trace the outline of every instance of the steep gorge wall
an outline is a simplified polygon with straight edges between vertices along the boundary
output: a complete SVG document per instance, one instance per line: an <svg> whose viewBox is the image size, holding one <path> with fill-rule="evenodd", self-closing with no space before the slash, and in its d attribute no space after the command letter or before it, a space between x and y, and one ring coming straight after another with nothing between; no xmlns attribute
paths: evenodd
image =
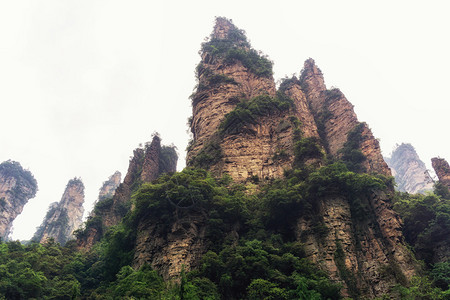
<svg viewBox="0 0 450 300"><path fill-rule="evenodd" d="M80 179L74 178L69 181L59 203L57 202L51 204L45 218L31 240L42 243L43 243L52 237L57 243L63 245L68 241L75 238L73 232L79 228L82 223L82 219L84 211L83 205L84 201L84 184Z"/></svg>
<svg viewBox="0 0 450 300"><path fill-rule="evenodd" d="M7 240L12 228L12 224L16 217L22 212L23 208L28 201L30 199L34 197L37 191L37 183L33 176L28 170L24 170L20 164L20 163L8 160L0 164L0 239Z"/></svg>
<svg viewBox="0 0 450 300"><path fill-rule="evenodd" d="M415 193L424 193L433 189L433 181L423 161L419 157L411 144L406 144L402 143L392 152L391 157L386 159L388 164L391 169L396 181L398 190L402 192Z"/></svg>

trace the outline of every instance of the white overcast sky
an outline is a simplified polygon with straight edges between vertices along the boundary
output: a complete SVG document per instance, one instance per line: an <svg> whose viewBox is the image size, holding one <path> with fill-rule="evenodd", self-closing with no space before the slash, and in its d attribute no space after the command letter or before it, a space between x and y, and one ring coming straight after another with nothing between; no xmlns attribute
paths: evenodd
<svg viewBox="0 0 450 300"><path fill-rule="evenodd" d="M261 50L273 60L276 80L288 75L298 74L307 58L312 57L323 72L328 87L339 87L353 104L360 120L368 123L381 143L384 155L389 155L396 143L411 142L429 168L433 155L450 159L449 119L450 23L448 1L158 1L47 1L0 1L0 162L10 159L18 161L33 173L38 182L40 192L27 205L15 222L13 239L29 239L40 224L50 203L59 200L69 179L81 176L86 188L86 211L90 210L103 181L117 170L125 175L133 149L151 139L154 130L162 135L163 143L177 145L180 154L179 169L184 168L185 148L189 138L186 122L191 113L189 96L195 86L194 69L199 60L198 51L203 40L212 31L215 15L231 18L238 27L245 30L254 48Z"/></svg>

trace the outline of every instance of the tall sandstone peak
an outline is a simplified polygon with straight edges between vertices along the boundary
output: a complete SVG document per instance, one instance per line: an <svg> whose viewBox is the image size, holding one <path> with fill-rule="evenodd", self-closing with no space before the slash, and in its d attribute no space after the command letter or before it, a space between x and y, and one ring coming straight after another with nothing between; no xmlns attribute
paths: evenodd
<svg viewBox="0 0 450 300"><path fill-rule="evenodd" d="M432 166L436 173L440 182L446 186L450 189L450 168L449 164L445 159L436 157L437 158L432 158Z"/></svg>
<svg viewBox="0 0 450 300"><path fill-rule="evenodd" d="M272 74L272 62L258 52L252 49L243 32L234 26L228 19L218 18L214 29L209 41L203 44L201 54L202 59L197 68L198 87L192 97L193 113L191 124L191 130L193 134L193 140L187 155L188 166L205 167L205 162L211 171L217 175L228 174L235 180L241 182L255 177L265 179L283 176L283 170L292 165L293 157L293 142L292 138L294 127L289 117L295 116L297 112L301 112L301 119L313 126L313 118L308 112L294 107L287 109L287 113L276 107L266 108L266 112L260 111L261 117L258 121L248 122L243 129L233 133L233 122L228 122L230 126L224 130L221 126L227 116L240 107L251 105L257 101L267 103L272 98L277 97L276 87ZM294 84L285 91L296 101L299 108L307 106L305 98L298 84ZM317 135L317 129L311 128L307 134L312 135ZM236 115L237 121L245 116ZM290 155L277 156L281 153ZM227 130L232 133L224 134Z"/></svg>
<svg viewBox="0 0 450 300"><path fill-rule="evenodd" d="M120 185L121 181L121 172L117 171L112 175L105 181L100 189L98 198L97 202L106 199L111 198L114 194L118 186Z"/></svg>
<svg viewBox="0 0 450 300"><path fill-rule="evenodd" d="M193 112L191 126L193 137L192 144L188 147L187 164L208 169L217 176L228 174L236 182L256 181L283 177L284 171L292 168L298 161L318 167L326 163L325 155L332 160L345 159L346 147L351 155L358 154L362 167L358 172L391 176L390 170L382 156L379 144L366 124L359 122L351 104L339 89L326 89L322 72L311 58L306 61L299 79L293 78L284 80L277 92L273 81L270 60L266 71L257 63L268 59L251 48L242 32L226 19L219 18L209 40L202 45L201 61L197 69L198 86L192 97ZM314 234L315 226L311 219L299 219L295 233L299 241L305 243L308 256L329 273L332 279L342 283L348 292L352 285L368 297L380 296L398 283L396 277L384 276L382 271L393 267L401 277L409 279L415 274L415 265L401 233L401 221L392 208L393 187L385 191L375 191L366 200L371 211L363 221L352 215L351 196L343 194L328 195L316 200L320 216L328 230L321 236ZM311 151L298 153L297 147L306 141L317 144L311 157ZM194 247L201 235L201 227L197 227L197 238L190 237L184 244L184 248ZM174 270L184 263L193 266L192 256L171 265ZM345 268L335 254L340 251L345 252ZM343 268L350 272L352 280L346 277ZM174 247L180 249L176 244L165 241Z"/></svg>
<svg viewBox="0 0 450 300"><path fill-rule="evenodd" d="M387 158L386 160L395 178L397 185L397 189L402 192L414 193L424 193L433 189L433 181L423 161L419 157L414 148L411 144L402 143L401 145L398 145L392 153L390 158Z"/></svg>
<svg viewBox="0 0 450 300"><path fill-rule="evenodd" d="M57 243L63 245L70 240L75 238L73 232L79 228L82 223L82 219L84 211L83 205L84 201L84 184L80 179L74 178L69 181L59 203L57 202L50 204L48 211L41 225L37 230L32 239L34 241L43 243L52 237Z"/></svg>
<svg viewBox="0 0 450 300"><path fill-rule="evenodd" d="M103 197L95 206L88 220L86 227L77 237L77 242L80 248L88 250L98 241L99 241L108 228L119 223L125 215L131 208L131 196L143 183L150 182L158 178L161 174L175 172L177 164L177 155L174 146L161 146L161 139L158 134L154 134L151 143L147 143L144 148L138 148L134 150L133 156L130 160L128 170L123 182L116 188L114 194L108 197Z"/></svg>
<svg viewBox="0 0 450 300"><path fill-rule="evenodd" d="M28 201L30 199L34 197L37 191L37 183L32 174L28 170L24 170L20 164L20 163L9 160L0 164L0 239L7 240L11 230L13 221L22 212L23 208Z"/></svg>

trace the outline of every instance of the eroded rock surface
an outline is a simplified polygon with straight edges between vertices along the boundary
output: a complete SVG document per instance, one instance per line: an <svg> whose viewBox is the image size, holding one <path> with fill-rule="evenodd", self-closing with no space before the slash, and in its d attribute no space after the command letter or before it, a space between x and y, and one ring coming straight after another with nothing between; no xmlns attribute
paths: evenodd
<svg viewBox="0 0 450 300"><path fill-rule="evenodd" d="M450 188L450 168L449 164L445 159L436 157L438 158L432 158L432 165L437 175L440 182Z"/></svg>
<svg viewBox="0 0 450 300"><path fill-rule="evenodd" d="M41 225L37 230L32 239L34 241L43 243L52 237L57 243L63 245L68 241L75 238L73 232L79 228L82 223L82 219L84 211L83 205L84 201L84 185L81 179L75 178L69 181L59 203L57 202L50 204L48 211Z"/></svg>
<svg viewBox="0 0 450 300"><path fill-rule="evenodd" d="M7 240L12 228L12 224L16 217L22 212L23 208L28 201L30 199L34 197L37 191L37 184L32 174L28 170L24 170L20 164L20 163L8 160L0 164L0 239Z"/></svg>
<svg viewBox="0 0 450 300"><path fill-rule="evenodd" d="M411 144L403 144L397 146L395 150L392 152L391 157L386 159L386 161L391 169L396 181L398 190L402 192L415 193L424 193L433 189L433 181L423 161L419 157L414 148Z"/></svg>

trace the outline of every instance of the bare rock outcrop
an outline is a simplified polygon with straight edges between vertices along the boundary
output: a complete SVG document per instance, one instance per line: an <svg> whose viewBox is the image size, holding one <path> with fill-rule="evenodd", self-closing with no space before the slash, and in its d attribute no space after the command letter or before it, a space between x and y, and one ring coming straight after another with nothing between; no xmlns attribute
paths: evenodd
<svg viewBox="0 0 450 300"><path fill-rule="evenodd" d="M114 194L117 188L121 182L121 172L117 171L112 175L105 181L100 189L98 198L97 202L106 199L111 198Z"/></svg>
<svg viewBox="0 0 450 300"><path fill-rule="evenodd" d="M204 215L200 214L191 214L182 216L173 223L168 233L162 232L160 226L151 220L143 220L139 225L137 229L137 236L135 250L135 254L133 260L133 267L137 269L146 263L158 270L165 280L171 280L179 277L183 268L187 272L198 266L202 256L206 251L207 240L206 237L206 225L207 221Z"/></svg>
<svg viewBox="0 0 450 300"><path fill-rule="evenodd" d="M34 197L37 191L37 183L32 174L28 170L24 170L20 164L20 163L9 160L0 164L0 239L7 240L12 228L12 224L16 217L22 212L23 208L28 201L30 199Z"/></svg>
<svg viewBox="0 0 450 300"><path fill-rule="evenodd" d="M156 179L162 174L176 171L177 161L178 157L174 146L161 146L161 139L158 134L154 134L151 143L147 143L144 148L139 148L135 149L129 163L128 171L122 183L118 185L113 195L100 201L96 204L92 213L88 220L84 229L78 233L77 240L78 245L80 249L88 250L98 241L99 241L108 228L119 223L125 215L131 208L131 196L143 183L152 181Z"/></svg>
<svg viewBox="0 0 450 300"><path fill-rule="evenodd" d="M84 211L83 205L84 201L84 185L80 178L74 178L69 181L59 203L57 202L50 204L48 211L41 225L37 230L32 239L34 241L43 243L52 237L57 243L63 245L68 241L75 238L73 232L79 228L82 223L82 219Z"/></svg>
<svg viewBox="0 0 450 300"><path fill-rule="evenodd" d="M444 185L448 187L450 190L450 167L448 162L444 159L443 158L435 157L436 158L432 158L432 166L436 173L440 182Z"/></svg>
<svg viewBox="0 0 450 300"><path fill-rule="evenodd" d="M411 144L401 143L403 144L397 146L395 150L392 152L391 157L386 159L387 162L395 178L397 185L397 190L410 193L424 193L433 189L433 181L423 161L419 157L414 148Z"/></svg>
<svg viewBox="0 0 450 300"><path fill-rule="evenodd" d="M292 135L294 128L288 118L295 115L294 109L290 109L288 113L282 113L275 110L271 113L261 117L258 121L246 125L245 129L236 134L219 134L220 128L227 115L233 111L242 101L250 101L258 96L276 97L275 83L272 76L271 62L265 57L251 48L242 31L238 29L228 20L224 18L218 18L210 40L203 45L201 56L202 60L197 68L198 86L192 98L193 110L193 115L191 123L191 130L193 134L193 142L188 151L187 159L188 165L197 165L194 158L205 156L217 156L207 166L215 175L229 174L233 179L241 182L253 178L266 178L281 177L285 168L290 168L293 158L293 147ZM293 88L288 92L296 95L299 106L304 98L299 87ZM256 60L260 63L259 70L245 62L249 56ZM276 155L280 153L290 153L281 159ZM209 149L215 149L215 154L207 153Z"/></svg>
<svg viewBox="0 0 450 300"><path fill-rule="evenodd" d="M316 121L323 144L331 156L336 157L340 157L340 152L344 145L347 141L348 135L354 128L360 124L354 111L353 106L346 98L340 90L335 88L327 91L324 81L323 74L315 64L314 59L308 59L305 62L300 78L300 83L307 98L308 102ZM390 170L382 156L378 140L374 138L373 134L365 122L362 132L362 140L360 149L366 158L364 166L368 173L376 173L391 176Z"/></svg>

